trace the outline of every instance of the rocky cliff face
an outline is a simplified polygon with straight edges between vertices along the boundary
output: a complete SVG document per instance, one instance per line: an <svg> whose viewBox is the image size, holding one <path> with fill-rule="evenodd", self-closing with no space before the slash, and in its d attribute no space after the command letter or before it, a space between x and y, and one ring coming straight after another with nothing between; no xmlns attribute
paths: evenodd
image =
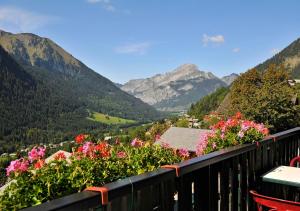
<svg viewBox="0 0 300 211"><path fill-rule="evenodd" d="M165 74L156 75L150 78L132 80L123 85L121 89L129 93L160 110L175 111L186 110L190 105L192 103L198 101L202 97L214 91L220 87L227 86L227 84L217 77L210 72L200 71L196 65L192 64L185 64L172 71Z"/></svg>

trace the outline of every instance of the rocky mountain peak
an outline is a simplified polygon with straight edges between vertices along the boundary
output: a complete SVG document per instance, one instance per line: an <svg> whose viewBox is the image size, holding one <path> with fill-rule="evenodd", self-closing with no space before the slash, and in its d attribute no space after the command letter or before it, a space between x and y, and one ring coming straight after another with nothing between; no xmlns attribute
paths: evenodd
<svg viewBox="0 0 300 211"><path fill-rule="evenodd" d="M221 80L223 81L228 85L230 85L238 76L239 78L239 75L235 73L232 73L232 74L222 77Z"/></svg>
<svg viewBox="0 0 300 211"><path fill-rule="evenodd" d="M180 66L175 69L176 70L171 71L171 73L185 73L192 72L190 73L198 72L199 70L197 66L198 65L192 64L184 64Z"/></svg>
<svg viewBox="0 0 300 211"><path fill-rule="evenodd" d="M210 72L202 71L194 64L184 64L171 71L164 74L159 74L149 78L143 79L139 79L131 80L123 85L121 88L122 89L149 104L154 106L159 109L164 110L183 110L187 108L191 103L197 100L203 96L213 91L217 88L223 86L228 86L222 80L218 78Z"/></svg>

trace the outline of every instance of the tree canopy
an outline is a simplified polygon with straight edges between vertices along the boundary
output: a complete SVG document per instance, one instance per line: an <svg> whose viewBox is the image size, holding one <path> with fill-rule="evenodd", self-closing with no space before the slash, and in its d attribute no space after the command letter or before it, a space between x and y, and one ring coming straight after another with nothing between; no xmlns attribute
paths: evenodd
<svg viewBox="0 0 300 211"><path fill-rule="evenodd" d="M289 76L288 73L283 66L270 65L267 70L263 72L258 72L255 68L243 74L232 84L230 95L230 103L229 114L238 111L243 113L245 117L265 124L270 128L272 132L276 132L288 129L299 125L299 106L294 102L297 97L296 92L296 88L292 86L288 83Z"/></svg>

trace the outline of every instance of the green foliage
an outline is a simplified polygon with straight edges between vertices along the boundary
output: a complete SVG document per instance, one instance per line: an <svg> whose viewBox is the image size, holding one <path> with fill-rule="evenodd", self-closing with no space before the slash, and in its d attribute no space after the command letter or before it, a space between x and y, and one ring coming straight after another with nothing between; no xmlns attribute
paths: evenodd
<svg viewBox="0 0 300 211"><path fill-rule="evenodd" d="M261 73L253 69L243 74L233 83L230 94L230 103L231 103L229 111L231 113L238 111L242 112L245 116L245 117L258 122L262 122L270 128L272 132L276 132L288 129L299 125L299 106L292 102L296 94L296 89L288 84L288 75L286 70L282 66L278 67L271 65L265 72Z"/></svg>
<svg viewBox="0 0 300 211"><path fill-rule="evenodd" d="M92 186L101 186L106 183L111 182L130 176L139 174L157 169L162 165L170 164L180 162L183 158L176 154L173 149L168 148L164 148L151 142L144 142L137 140L141 145L137 146L133 146L121 143L113 146L108 145L103 142L96 144L85 142L83 146L89 147L89 151L82 151L79 147L77 152L69 159L57 159L45 165L41 168L37 169L34 164L25 172L12 175L15 180L4 192L0 197L0 210L17 210L25 207L32 206L60 197L81 191L87 187Z"/></svg>
<svg viewBox="0 0 300 211"><path fill-rule="evenodd" d="M223 87L216 90L216 91L202 98L197 102L194 104L192 104L188 112L188 114L195 117L199 119L203 119L203 117L213 111L215 111L224 99L227 94L228 94L229 90L229 88L225 87Z"/></svg>
<svg viewBox="0 0 300 211"><path fill-rule="evenodd" d="M175 125L178 127L180 127L187 128L189 126L189 122L188 119L184 118L182 118L178 120Z"/></svg>

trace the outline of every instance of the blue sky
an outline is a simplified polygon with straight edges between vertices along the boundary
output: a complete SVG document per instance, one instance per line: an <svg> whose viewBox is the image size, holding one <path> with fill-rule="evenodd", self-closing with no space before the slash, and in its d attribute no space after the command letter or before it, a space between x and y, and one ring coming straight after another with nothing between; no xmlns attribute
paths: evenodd
<svg viewBox="0 0 300 211"><path fill-rule="evenodd" d="M216 76L223 76L234 72L238 73L243 72L270 57L296 39L300 37L300 0L255 0L243 1L211 0L207 1L195 0L121 0L0 0L0 28L12 32L29 32L50 38L94 70L115 82L124 83L130 79L147 77L172 70L183 63L194 63L202 70L213 72Z"/></svg>

